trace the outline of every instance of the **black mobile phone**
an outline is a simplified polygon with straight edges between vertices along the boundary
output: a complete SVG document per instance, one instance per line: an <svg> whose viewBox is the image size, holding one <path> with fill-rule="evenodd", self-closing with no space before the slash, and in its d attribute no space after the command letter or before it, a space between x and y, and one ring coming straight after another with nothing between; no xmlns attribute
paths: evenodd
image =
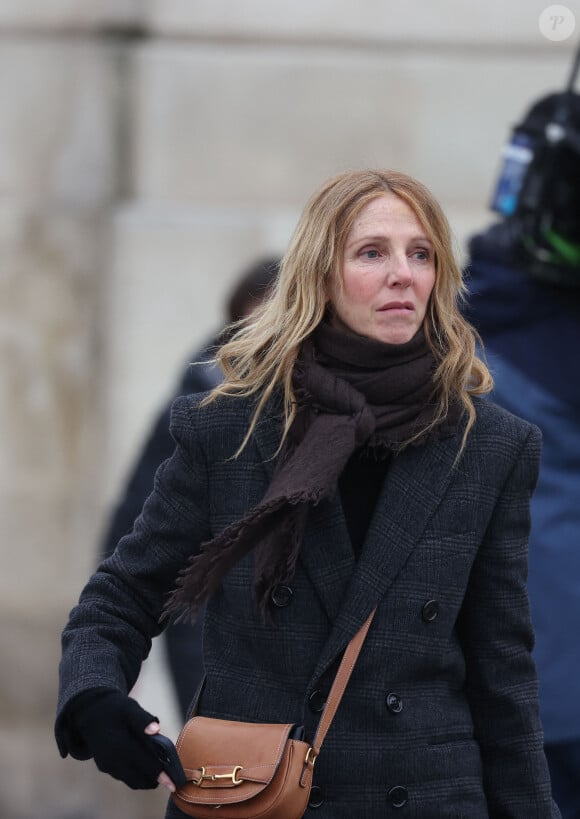
<svg viewBox="0 0 580 819"><path fill-rule="evenodd" d="M305 730L304 726L300 725L295 725L292 729L289 735L290 739L300 740L304 740L305 736Z"/></svg>
<svg viewBox="0 0 580 819"><path fill-rule="evenodd" d="M186 783L186 776L184 771L175 746L169 738L161 734L156 734L149 737L155 747L155 751L159 759L163 766L163 769L174 783L176 787L180 787Z"/></svg>

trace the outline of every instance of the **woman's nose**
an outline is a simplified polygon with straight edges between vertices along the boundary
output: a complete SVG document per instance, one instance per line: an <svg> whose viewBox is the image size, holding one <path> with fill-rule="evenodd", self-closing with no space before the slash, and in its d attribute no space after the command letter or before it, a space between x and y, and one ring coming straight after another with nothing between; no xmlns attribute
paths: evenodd
<svg viewBox="0 0 580 819"><path fill-rule="evenodd" d="M392 258L388 271L387 277L389 286L396 286L407 287L411 285L413 279L412 272L410 268L409 261L406 256L401 258L397 257Z"/></svg>

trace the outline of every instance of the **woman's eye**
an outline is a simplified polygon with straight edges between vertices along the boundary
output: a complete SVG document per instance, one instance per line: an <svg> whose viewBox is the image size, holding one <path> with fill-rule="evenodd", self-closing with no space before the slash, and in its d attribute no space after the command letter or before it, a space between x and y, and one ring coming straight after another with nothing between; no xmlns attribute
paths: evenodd
<svg viewBox="0 0 580 819"><path fill-rule="evenodd" d="M370 250L366 250L362 251L362 255L367 258L370 259L376 259L379 257L379 253L377 250L373 249L368 249Z"/></svg>
<svg viewBox="0 0 580 819"><path fill-rule="evenodd" d="M415 258L419 261L428 261L430 257L428 251L423 249L413 251L412 256Z"/></svg>

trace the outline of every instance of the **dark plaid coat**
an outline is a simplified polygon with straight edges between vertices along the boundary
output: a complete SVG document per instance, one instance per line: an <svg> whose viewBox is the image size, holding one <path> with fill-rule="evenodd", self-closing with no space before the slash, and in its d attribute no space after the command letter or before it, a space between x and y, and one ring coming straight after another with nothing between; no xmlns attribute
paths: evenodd
<svg viewBox="0 0 580 819"><path fill-rule="evenodd" d="M252 556L235 567L208 606L204 635L206 685L199 704L200 714L240 720L304 723L311 739L340 654L375 605L378 611L350 683L315 768L315 801L322 803L305 814L322 819L373 819L393 815L415 819L549 819L560 816L552 801L539 720L536 675L530 654L533 638L525 586L530 497L537 477L540 437L537 429L487 402L476 400L477 422L456 466L461 434L403 451L391 464L359 561L355 563L338 495L312 509L295 578L272 596L271 623L263 623L252 604ZM281 430L279 404L271 401L243 455L231 461L249 423L250 404L234 398L199 409L193 396L175 402L172 423L177 451L158 471L155 489L131 533L89 582L64 631L57 738L61 748L82 759L87 752L66 721L66 704L79 692L98 685L130 691L155 634L163 602L179 571L195 549L258 502L269 484Z"/></svg>

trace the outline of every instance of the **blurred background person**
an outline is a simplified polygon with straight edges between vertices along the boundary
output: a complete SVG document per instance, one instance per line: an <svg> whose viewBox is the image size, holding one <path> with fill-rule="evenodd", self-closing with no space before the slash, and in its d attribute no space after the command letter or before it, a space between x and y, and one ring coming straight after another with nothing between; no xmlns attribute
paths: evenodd
<svg viewBox="0 0 580 819"><path fill-rule="evenodd" d="M481 334L495 382L494 400L514 413L538 425L543 433L543 449L539 481L532 503L532 524L529 559L529 591L536 634L535 658L539 677L541 712L554 796L565 819L580 819L580 699L577 688L580 677L580 433L580 96L569 90L543 97L532 105L511 136L492 205L505 218L470 240L469 317Z"/></svg>
<svg viewBox="0 0 580 819"><path fill-rule="evenodd" d="M227 340L233 324L248 316L268 294L277 274L279 258L265 257L257 260L242 272L226 302L226 325L205 345L193 354L176 389L159 414L146 439L142 450L138 456L119 500L114 509L101 546L101 558L106 558L113 552L119 540L130 531L153 487L155 473L160 464L174 453L175 443L169 431L170 414L173 401L179 396L211 390L222 381L222 373L214 359L217 348ZM186 622L174 623L163 633L169 669L181 714L184 719L193 695L203 677L201 646L203 616L199 615L194 623Z"/></svg>

